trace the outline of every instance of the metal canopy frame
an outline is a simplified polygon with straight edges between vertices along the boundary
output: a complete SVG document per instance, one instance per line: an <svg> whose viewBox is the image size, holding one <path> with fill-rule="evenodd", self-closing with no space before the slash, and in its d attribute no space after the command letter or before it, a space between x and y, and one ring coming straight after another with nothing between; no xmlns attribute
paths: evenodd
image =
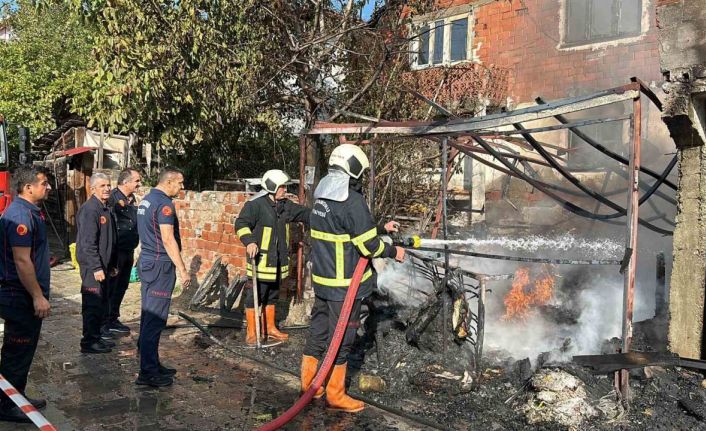
<svg viewBox="0 0 706 431"><path fill-rule="evenodd" d="M341 136L341 140L361 145L379 143L392 140L422 138L441 145L441 164L442 178L432 238L436 237L440 224L445 239L447 231L447 209L445 203L453 160L462 152L473 159L511 176L519 177L561 203L565 208L579 215L604 221L626 215L626 242L621 271L624 275L622 353L630 352L633 330L633 311L637 256L638 223L667 236L672 233L639 218L639 206L654 194L671 203L673 199L657 190L661 185L676 189L666 178L676 163L676 157L661 174L641 167L641 95L646 96L661 112L662 106L657 96L640 79L632 78L629 84L585 95L548 102L537 99L538 105L512 111L472 118L457 118L445 108L432 101L425 102L450 119L433 121L380 121L361 123L340 123L318 122L300 135L300 203L306 198L304 172L307 142L310 136L323 135L356 135L358 139L350 141ZM620 207L604 198L609 194L590 191L587 195L595 198L598 202L593 212L584 210L561 197L551 190L571 196L584 196L574 190L533 179L516 168L516 163L535 163L557 169L556 157L542 149L558 147L537 142L530 134L559 129L566 129L593 147L628 167L627 172L614 167L609 173L616 173L628 180L627 197L627 208ZM595 124L618 120L630 122L631 136L627 160L605 148L575 128L588 124ZM594 119L578 122L569 122L563 115L625 101L632 101L632 114L615 118ZM523 139L530 148L537 150L548 162L514 154L515 164L509 164L505 158L510 156L494 149L495 143L486 141L481 137L487 135L516 140ZM630 400L628 370L622 370L616 374L615 384L626 404ZM522 123L551 118L556 119L560 125L531 129L522 128ZM640 185L639 178L640 171L658 180L652 186ZM586 192L567 169L559 169L563 176L582 191ZM596 213L602 204L618 210L609 216ZM298 297L301 298L301 276L302 258L298 262ZM504 166L479 157L475 153L490 154ZM490 130L506 127L517 130L494 131ZM444 258L444 264L448 269L448 251ZM645 195L639 196L640 187L646 190ZM301 258L303 244L300 243L299 255ZM475 141L477 145L471 145L468 140ZM507 137L517 134L523 137Z"/></svg>

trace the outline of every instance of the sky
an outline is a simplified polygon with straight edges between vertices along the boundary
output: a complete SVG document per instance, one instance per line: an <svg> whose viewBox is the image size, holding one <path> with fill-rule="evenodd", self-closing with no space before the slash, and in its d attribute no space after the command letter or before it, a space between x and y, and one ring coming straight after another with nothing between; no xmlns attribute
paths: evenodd
<svg viewBox="0 0 706 431"><path fill-rule="evenodd" d="M367 4L366 5L363 10L363 19L367 20L368 19L369 19L374 9L375 4L375 0L368 0Z"/></svg>

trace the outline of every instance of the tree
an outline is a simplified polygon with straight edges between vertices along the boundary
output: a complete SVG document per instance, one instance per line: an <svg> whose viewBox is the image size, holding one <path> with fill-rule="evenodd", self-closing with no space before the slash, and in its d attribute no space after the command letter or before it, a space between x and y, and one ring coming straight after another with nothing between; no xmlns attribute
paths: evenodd
<svg viewBox="0 0 706 431"><path fill-rule="evenodd" d="M76 107L76 96L84 91L91 81L88 71L91 64L91 28L80 20L69 8L61 4L54 4L38 10L30 0L18 0L13 8L5 6L8 21L16 38L8 43L0 43L0 112L11 124L28 126L35 137L53 129L58 122L75 115Z"/></svg>

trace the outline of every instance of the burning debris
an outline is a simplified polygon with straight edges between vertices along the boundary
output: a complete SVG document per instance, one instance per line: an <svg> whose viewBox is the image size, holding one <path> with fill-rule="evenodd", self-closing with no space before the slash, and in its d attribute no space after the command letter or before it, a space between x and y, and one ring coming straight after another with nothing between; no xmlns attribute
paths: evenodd
<svg viewBox="0 0 706 431"><path fill-rule="evenodd" d="M554 294L555 276L550 273L546 266L545 266L541 274L533 277L533 282L530 282L530 268L526 267L519 267L515 273L511 289L504 299L506 309L503 319L508 320L514 319L519 320L526 319L534 306L543 306L549 303Z"/></svg>

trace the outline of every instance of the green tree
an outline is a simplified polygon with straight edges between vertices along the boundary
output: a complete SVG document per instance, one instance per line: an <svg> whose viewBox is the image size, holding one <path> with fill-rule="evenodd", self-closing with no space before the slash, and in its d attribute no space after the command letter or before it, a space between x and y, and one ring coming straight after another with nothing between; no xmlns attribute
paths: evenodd
<svg viewBox="0 0 706 431"><path fill-rule="evenodd" d="M74 115L76 108L76 95L84 92L92 80L88 72L91 65L92 30L90 24L83 22L66 5L54 4L38 10L30 0L18 0L12 8L6 5L3 9L8 23L14 32L15 39L6 43L0 43L0 113L12 124L29 126L34 137L54 129L57 123Z"/></svg>

